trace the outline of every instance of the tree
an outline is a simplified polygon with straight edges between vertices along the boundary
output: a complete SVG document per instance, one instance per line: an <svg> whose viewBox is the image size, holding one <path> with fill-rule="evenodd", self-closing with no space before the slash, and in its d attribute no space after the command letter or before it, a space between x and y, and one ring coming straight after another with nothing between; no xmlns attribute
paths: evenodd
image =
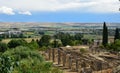
<svg viewBox="0 0 120 73"><path fill-rule="evenodd" d="M115 51L119 52L120 50L120 40L118 39L116 40L115 41L115 42L110 44L109 50Z"/></svg>
<svg viewBox="0 0 120 73"><path fill-rule="evenodd" d="M103 38L102 43L105 47L108 43L108 29L105 22L104 21L103 30Z"/></svg>
<svg viewBox="0 0 120 73"><path fill-rule="evenodd" d="M0 73L12 73L14 66L15 63L11 57L7 56L0 56Z"/></svg>
<svg viewBox="0 0 120 73"><path fill-rule="evenodd" d="M61 41L63 45L63 46L72 45L74 44L73 41L74 38L69 34L67 32L66 34L64 33L61 37Z"/></svg>
<svg viewBox="0 0 120 73"><path fill-rule="evenodd" d="M31 42L35 42L34 38L33 40L32 38Z"/></svg>
<svg viewBox="0 0 120 73"><path fill-rule="evenodd" d="M62 42L59 40L55 40L51 42L51 46L55 48L58 47L62 46Z"/></svg>
<svg viewBox="0 0 120 73"><path fill-rule="evenodd" d="M32 40L29 44L28 42L28 47L31 49L38 49L39 47L38 43L36 41Z"/></svg>
<svg viewBox="0 0 120 73"><path fill-rule="evenodd" d="M0 42L0 52L5 52L8 48L7 44L3 43Z"/></svg>
<svg viewBox="0 0 120 73"><path fill-rule="evenodd" d="M24 46L28 44L25 40L21 39L17 40L11 40L8 44L9 49L10 48L14 48L18 46Z"/></svg>
<svg viewBox="0 0 120 73"><path fill-rule="evenodd" d="M19 34L19 37L17 38L24 38L25 37L23 33Z"/></svg>
<svg viewBox="0 0 120 73"><path fill-rule="evenodd" d="M84 45L88 45L86 44L90 43L90 40L88 39L83 38L82 40L82 44Z"/></svg>
<svg viewBox="0 0 120 73"><path fill-rule="evenodd" d="M117 27L115 31L114 41L120 38L119 31L119 29Z"/></svg>
<svg viewBox="0 0 120 73"><path fill-rule="evenodd" d="M38 43L40 47L44 47L43 46L47 47L51 44L50 43L51 36L47 35L43 35Z"/></svg>
<svg viewBox="0 0 120 73"><path fill-rule="evenodd" d="M76 33L74 36L75 40L79 40L80 41L83 37L83 35L79 33Z"/></svg>
<svg viewBox="0 0 120 73"><path fill-rule="evenodd" d="M36 42L39 44L39 40L37 38Z"/></svg>

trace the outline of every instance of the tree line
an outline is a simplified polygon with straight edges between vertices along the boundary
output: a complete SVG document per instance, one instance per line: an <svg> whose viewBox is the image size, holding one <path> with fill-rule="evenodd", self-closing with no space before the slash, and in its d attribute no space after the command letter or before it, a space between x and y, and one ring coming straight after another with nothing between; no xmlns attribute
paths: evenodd
<svg viewBox="0 0 120 73"><path fill-rule="evenodd" d="M116 51L120 51L120 38L119 29L117 28L115 29L114 42L112 43L108 43L108 27L107 27L105 22L104 21L103 28L103 34L102 45L109 50Z"/></svg>

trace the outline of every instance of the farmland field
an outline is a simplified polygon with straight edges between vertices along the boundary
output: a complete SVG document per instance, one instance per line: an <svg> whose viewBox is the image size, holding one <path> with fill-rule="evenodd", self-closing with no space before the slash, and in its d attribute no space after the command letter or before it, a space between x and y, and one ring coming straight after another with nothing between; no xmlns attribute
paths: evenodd
<svg viewBox="0 0 120 73"><path fill-rule="evenodd" d="M28 43L32 41L32 39L37 40L38 39L39 40L41 38L22 38L25 39ZM11 38L13 39L9 38L11 39L3 39L2 42L7 43L11 40L14 39L20 39L18 38Z"/></svg>

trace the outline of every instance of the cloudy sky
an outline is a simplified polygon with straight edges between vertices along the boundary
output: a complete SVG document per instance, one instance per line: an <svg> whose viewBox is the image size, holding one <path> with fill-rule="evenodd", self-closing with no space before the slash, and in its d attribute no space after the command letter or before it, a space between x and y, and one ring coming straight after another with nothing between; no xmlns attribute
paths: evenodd
<svg viewBox="0 0 120 73"><path fill-rule="evenodd" d="M118 0L0 0L0 21L3 22L105 22L103 21L110 22L120 22L120 10L119 12L120 5L120 1Z"/></svg>

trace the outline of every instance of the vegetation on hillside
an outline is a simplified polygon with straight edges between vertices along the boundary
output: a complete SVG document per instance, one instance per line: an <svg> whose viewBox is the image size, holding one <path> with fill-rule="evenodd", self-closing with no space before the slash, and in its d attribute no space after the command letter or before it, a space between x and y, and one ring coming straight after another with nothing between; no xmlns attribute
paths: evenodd
<svg viewBox="0 0 120 73"><path fill-rule="evenodd" d="M0 73L62 73L62 71L60 69L53 67L51 62L45 62L44 58L42 56L39 52L39 50L38 52L39 46L36 41L32 41L29 43L28 43L24 40L22 39L18 39L20 40L12 40L7 44L9 45L2 43L0 43L0 53L1 51L0 55L1 53L0 58Z"/></svg>
<svg viewBox="0 0 120 73"><path fill-rule="evenodd" d="M0 73L62 73L62 71L60 69L53 67L51 62L46 62L42 55L41 56L40 51L43 51L49 48L50 47L54 48L64 46L71 45L69 46L83 45L87 45L93 42L94 40L95 39L85 38L84 39L84 34L78 33L72 34L59 32L59 33L54 34L53 36L49 35L45 35L42 33L40 34L43 34L40 39L34 40L33 38L31 42L28 42L21 37L23 39L14 39L14 38L7 43L4 43L0 41ZM115 34L115 38L113 43L108 43L108 29L105 22L104 21L103 29L103 33L102 48L106 49L110 51L114 51L119 52L120 50L120 37L118 28L116 28ZM82 48L80 49L80 53L85 54L83 53L89 52L86 49Z"/></svg>

